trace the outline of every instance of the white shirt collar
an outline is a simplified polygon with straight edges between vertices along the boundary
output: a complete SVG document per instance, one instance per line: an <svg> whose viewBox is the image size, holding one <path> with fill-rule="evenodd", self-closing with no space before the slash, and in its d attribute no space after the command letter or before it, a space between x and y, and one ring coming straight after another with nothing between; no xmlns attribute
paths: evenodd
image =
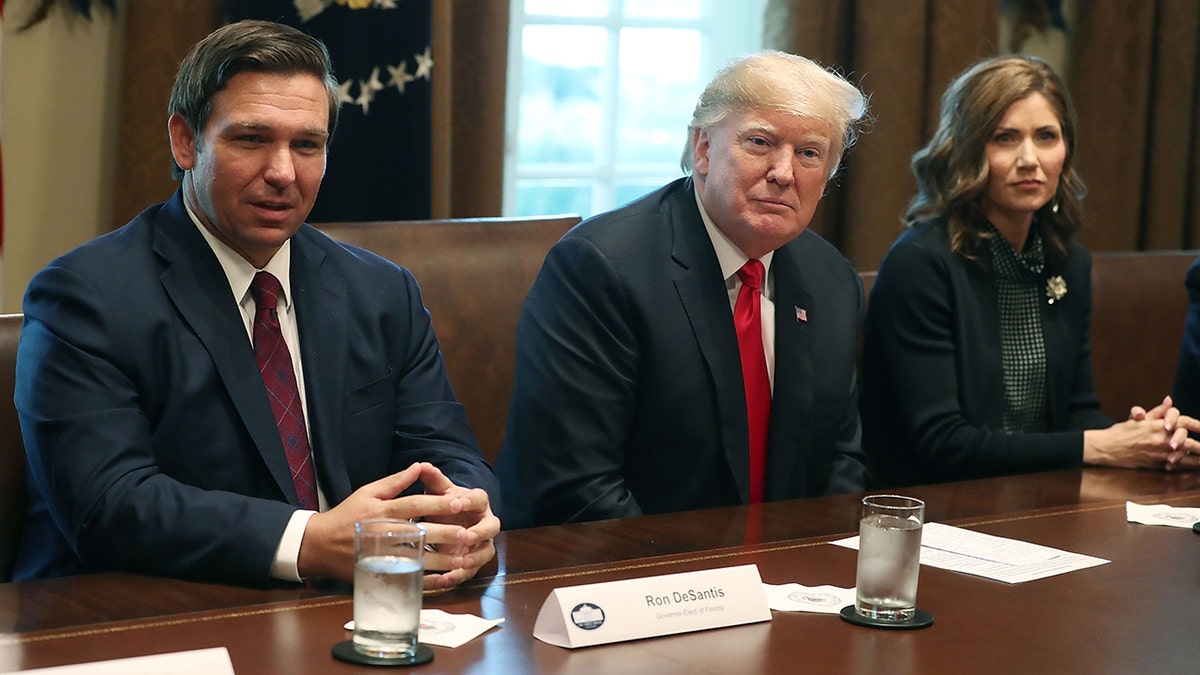
<svg viewBox="0 0 1200 675"><path fill-rule="evenodd" d="M694 196L703 222L711 240L721 267L723 278L729 281L734 278L737 272L749 259L714 223L705 209L693 179ZM763 265L766 272L765 279L770 280L769 272L774 251L770 251L759 258Z"/></svg>
<svg viewBox="0 0 1200 675"><path fill-rule="evenodd" d="M189 216L215 254L227 278L235 301L240 305L244 304L249 296L249 288L255 274L259 271L239 254L223 242L216 238L199 220L185 197L183 202ZM290 307L290 238L280 248L263 269L277 278L282 286L279 301L281 311L287 311Z"/></svg>

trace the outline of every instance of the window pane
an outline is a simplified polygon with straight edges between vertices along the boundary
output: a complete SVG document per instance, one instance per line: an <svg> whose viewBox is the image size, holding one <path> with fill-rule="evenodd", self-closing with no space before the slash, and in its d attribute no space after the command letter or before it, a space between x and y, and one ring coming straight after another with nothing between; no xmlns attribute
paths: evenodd
<svg viewBox="0 0 1200 675"><path fill-rule="evenodd" d="M598 159L602 127L602 77L607 50L604 29L596 27L534 26L524 27L522 41L523 52L519 114L517 161L519 165L546 163L591 163Z"/></svg>
<svg viewBox="0 0 1200 675"><path fill-rule="evenodd" d="M759 47L762 31L763 0L510 0L513 6L511 34L515 49L509 61L509 103L505 125L504 213L508 215L567 212L588 216L630 201L680 176L679 157L687 141L686 128L698 93L709 76L727 57Z"/></svg>
<svg viewBox="0 0 1200 675"><path fill-rule="evenodd" d="M572 213L577 214L591 214L592 187L587 181L573 184L562 181L518 180L516 187L516 215L521 216Z"/></svg>
<svg viewBox="0 0 1200 675"><path fill-rule="evenodd" d="M529 15L542 14L560 16L595 17L600 17L608 15L609 9L607 0L525 0L524 9L525 13Z"/></svg>
<svg viewBox="0 0 1200 675"><path fill-rule="evenodd" d="M687 19L701 18L704 3L696 0L624 0L624 14L629 17L646 18ZM747 6L744 11L752 11Z"/></svg>
<svg viewBox="0 0 1200 675"><path fill-rule="evenodd" d="M617 118L616 159L618 163L637 162L658 162L676 165L686 140L686 129L701 85L698 81L701 56L701 37L697 31L669 29L627 29L620 31L620 82Z"/></svg>
<svg viewBox="0 0 1200 675"><path fill-rule="evenodd" d="M661 181L628 183L619 183L615 186L614 193L614 205L623 205L643 196L648 193L664 185L671 180L682 176L682 173L677 171L676 175L665 178Z"/></svg>

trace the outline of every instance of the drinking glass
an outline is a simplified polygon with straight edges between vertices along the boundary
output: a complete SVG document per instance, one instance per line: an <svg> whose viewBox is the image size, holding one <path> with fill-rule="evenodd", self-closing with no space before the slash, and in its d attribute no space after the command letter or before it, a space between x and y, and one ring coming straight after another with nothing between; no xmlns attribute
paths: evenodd
<svg viewBox="0 0 1200 675"><path fill-rule="evenodd" d="M855 610L859 616L875 621L896 622L911 621L915 616L921 541L925 504L918 499L896 495L871 495L863 498L862 503L857 569Z"/></svg>
<svg viewBox="0 0 1200 675"><path fill-rule="evenodd" d="M361 654L378 658L411 659L415 657L419 644L418 638L422 600L425 526L408 520L392 519L374 519L355 523L355 567L353 609L354 621L353 648Z"/></svg>

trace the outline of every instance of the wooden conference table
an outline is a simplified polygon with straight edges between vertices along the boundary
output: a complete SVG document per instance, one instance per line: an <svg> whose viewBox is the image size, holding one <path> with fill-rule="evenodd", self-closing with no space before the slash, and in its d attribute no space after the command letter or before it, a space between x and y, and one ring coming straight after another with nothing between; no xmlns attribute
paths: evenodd
<svg viewBox="0 0 1200 675"><path fill-rule="evenodd" d="M1189 529L1131 524L1125 520L1124 500L1200 507L1200 475L1102 469L1083 469L916 487L902 491L927 500L927 519L1112 560L1110 564L1016 585L922 566L918 604L936 617L933 627L915 631L885 631L849 625L834 615L775 612L770 622L572 650L551 646L532 638L534 621L548 593L557 587L754 563L766 583L854 586L856 552L826 543L855 532L858 494L507 532L499 536L497 559L461 588L426 598L426 607L507 620L459 649L434 647L435 661L411 670L423 673L771 673L794 672L851 673L1027 672L1048 673L1192 673L1200 671L1200 538ZM341 625L353 615L351 597L312 589L261 590L115 573L0 585L0 672L218 646L227 647L236 673L344 673L372 671L332 659L330 646L350 636Z"/></svg>

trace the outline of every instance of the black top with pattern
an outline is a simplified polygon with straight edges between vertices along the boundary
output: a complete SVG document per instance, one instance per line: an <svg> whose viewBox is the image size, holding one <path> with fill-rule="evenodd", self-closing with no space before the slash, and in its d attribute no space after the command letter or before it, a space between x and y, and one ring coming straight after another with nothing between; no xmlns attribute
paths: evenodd
<svg viewBox="0 0 1200 675"><path fill-rule="evenodd" d="M1047 430L1046 356L1039 294L1044 283L1045 258L1042 240L1034 223L1022 252L1016 252L998 230L989 223L988 228L992 236L989 240L996 283L1005 390L1004 430L1012 432L1041 432Z"/></svg>

